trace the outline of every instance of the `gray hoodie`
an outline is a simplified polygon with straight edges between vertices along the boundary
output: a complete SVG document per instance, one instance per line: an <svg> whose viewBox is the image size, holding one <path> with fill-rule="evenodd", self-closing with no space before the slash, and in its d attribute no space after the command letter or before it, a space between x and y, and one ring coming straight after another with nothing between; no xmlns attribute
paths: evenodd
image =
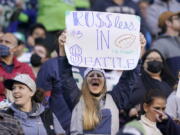
<svg viewBox="0 0 180 135"><path fill-rule="evenodd" d="M13 104L10 108L14 111L14 117L19 120L24 131L25 135L47 135L46 129L45 129L42 121L40 116L45 110L44 106L40 104L37 104L37 103L33 105L33 109L32 112L28 113L20 111L16 106L16 105ZM58 121L55 115L53 114L54 129L56 134L65 134L65 132Z"/></svg>
<svg viewBox="0 0 180 135"><path fill-rule="evenodd" d="M71 122L71 135L114 135L118 132L119 128L119 111L110 94L106 94L106 96L102 97L100 100L100 108L101 118L102 118L99 124L96 128L92 130L86 131L83 130L83 118L84 102L83 98L81 96L80 100L73 110Z"/></svg>

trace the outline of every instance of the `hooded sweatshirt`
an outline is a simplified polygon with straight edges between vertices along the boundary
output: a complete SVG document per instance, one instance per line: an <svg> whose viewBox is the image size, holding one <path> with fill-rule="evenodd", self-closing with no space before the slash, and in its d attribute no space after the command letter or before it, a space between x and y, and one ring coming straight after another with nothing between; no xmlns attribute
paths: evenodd
<svg viewBox="0 0 180 135"><path fill-rule="evenodd" d="M25 134L26 135L47 135L47 133L40 116L45 110L44 106L40 104L34 103L33 106L33 108L31 112L23 112L19 110L15 104L13 104L10 108L14 113L14 117L19 121L22 127ZM60 124L54 114L53 115L54 129L56 134L65 134L65 132L62 128Z"/></svg>

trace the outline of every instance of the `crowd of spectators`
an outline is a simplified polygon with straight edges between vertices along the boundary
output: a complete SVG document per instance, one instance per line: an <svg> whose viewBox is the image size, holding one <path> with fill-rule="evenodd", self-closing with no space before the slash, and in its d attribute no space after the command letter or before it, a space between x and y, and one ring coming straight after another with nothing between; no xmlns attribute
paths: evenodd
<svg viewBox="0 0 180 135"><path fill-rule="evenodd" d="M107 135L151 135L176 135L180 134L180 98L176 96L176 92L180 75L180 0L0 0L0 126L1 134L12 135L56 135L70 135L96 134ZM66 41L65 22L66 11L94 11L136 15L141 17L140 36L140 42L142 47L138 65L135 69L127 71L90 69L72 66L68 63L64 46Z"/></svg>

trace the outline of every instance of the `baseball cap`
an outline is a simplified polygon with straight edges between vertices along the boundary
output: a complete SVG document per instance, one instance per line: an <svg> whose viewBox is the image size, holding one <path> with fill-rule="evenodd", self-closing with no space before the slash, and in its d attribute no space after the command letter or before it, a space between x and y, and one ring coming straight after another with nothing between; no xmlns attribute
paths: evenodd
<svg viewBox="0 0 180 135"><path fill-rule="evenodd" d="M180 12L175 13L171 11L167 11L165 12L164 12L159 16L158 25L161 29L162 28L165 26L165 21L169 19L170 17L175 16L180 14Z"/></svg>
<svg viewBox="0 0 180 135"><path fill-rule="evenodd" d="M7 89L12 90L13 85L15 82L23 84L30 88L34 94L36 91L36 86L35 82L29 75L25 74L18 74L17 76L12 79L8 79L4 81L4 85L6 89L7 87Z"/></svg>

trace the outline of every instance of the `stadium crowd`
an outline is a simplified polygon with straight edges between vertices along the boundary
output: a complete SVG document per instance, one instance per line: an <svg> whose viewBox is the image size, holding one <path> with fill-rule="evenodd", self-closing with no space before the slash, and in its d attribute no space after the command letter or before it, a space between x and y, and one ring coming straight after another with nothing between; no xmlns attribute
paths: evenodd
<svg viewBox="0 0 180 135"><path fill-rule="evenodd" d="M180 82L178 88L178 82L180 78L180 0L0 0L0 135L103 135L180 135L180 97L177 96L177 89L180 88ZM65 46L67 35L66 30L65 19L66 11L94 11L136 15L141 17L140 35L141 55L137 67L132 70L113 70L90 68L71 66L66 57Z"/></svg>

